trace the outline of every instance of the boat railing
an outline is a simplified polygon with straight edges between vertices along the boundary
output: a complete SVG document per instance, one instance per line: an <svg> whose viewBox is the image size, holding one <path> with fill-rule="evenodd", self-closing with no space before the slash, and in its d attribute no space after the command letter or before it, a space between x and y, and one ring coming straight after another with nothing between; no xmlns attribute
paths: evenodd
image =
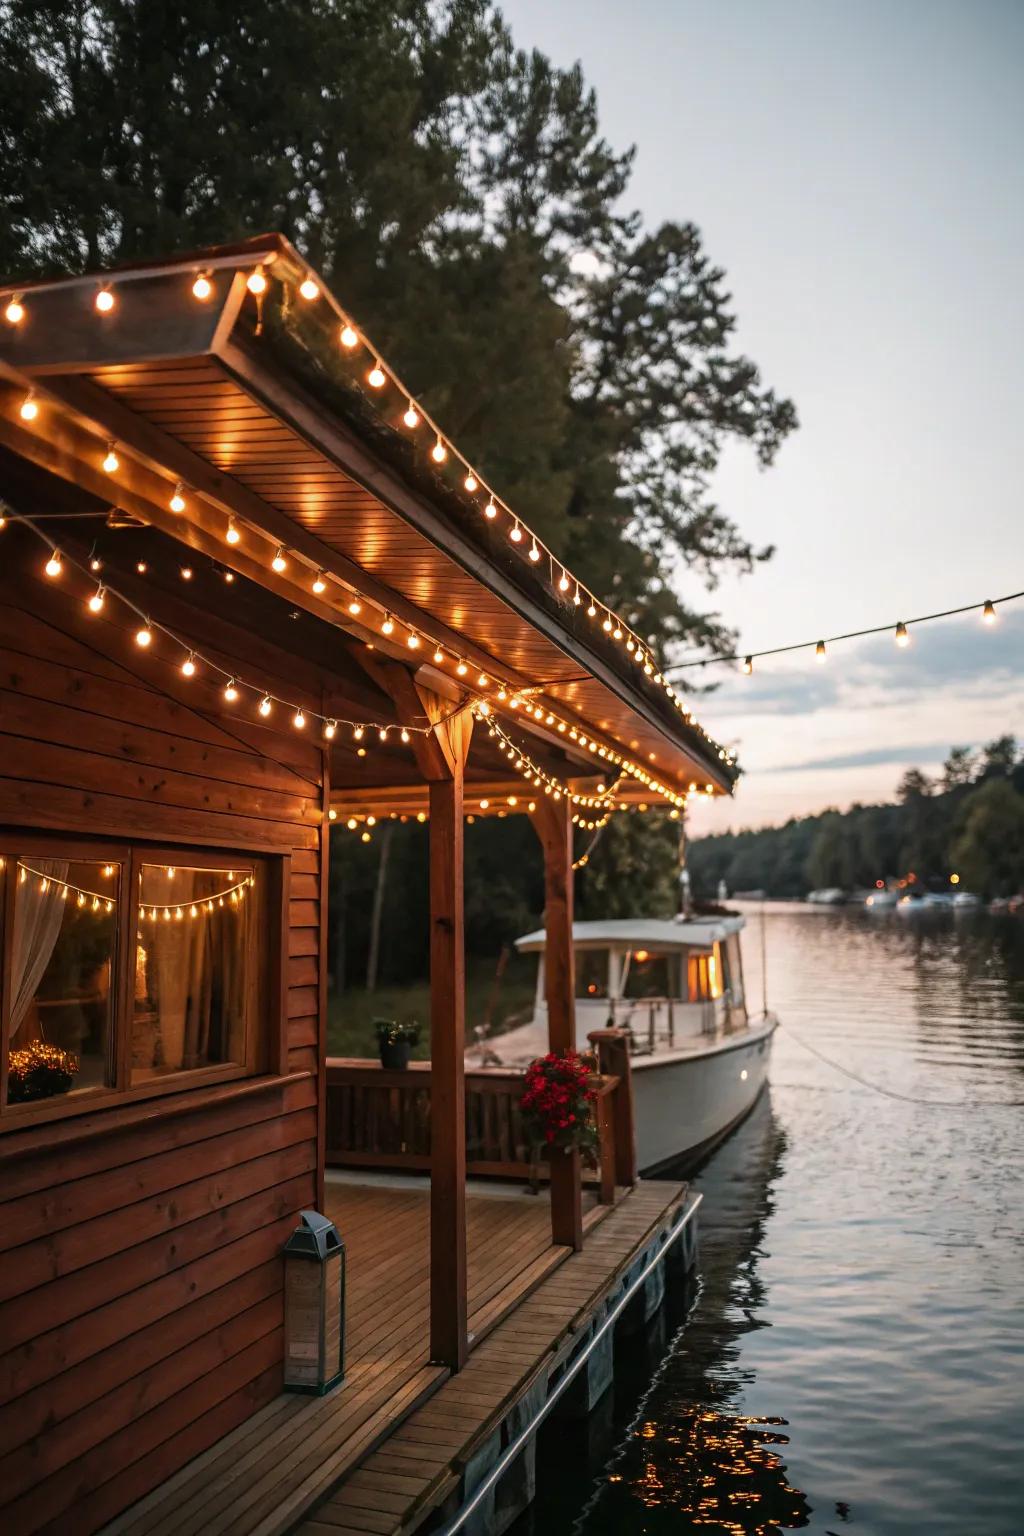
<svg viewBox="0 0 1024 1536"><path fill-rule="evenodd" d="M412 1062L405 1070L386 1069L370 1058L328 1058L326 1062L326 1164L330 1166L427 1173L431 1165L431 1062ZM534 1183L548 1177L548 1162L537 1157L524 1128L520 1105L525 1074L517 1068L486 1068L465 1073L466 1173L474 1177L521 1178ZM635 1182L635 1148L629 1152L634 1137L628 1049L624 1032L614 1028L591 1035L599 1067L595 1108L599 1139L598 1167L583 1172L603 1203L614 1203L616 1187Z"/></svg>

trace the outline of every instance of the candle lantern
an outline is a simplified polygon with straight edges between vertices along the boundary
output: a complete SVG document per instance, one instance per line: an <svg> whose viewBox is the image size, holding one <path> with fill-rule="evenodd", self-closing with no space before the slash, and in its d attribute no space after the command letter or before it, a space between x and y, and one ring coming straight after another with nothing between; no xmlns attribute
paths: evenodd
<svg viewBox="0 0 1024 1536"><path fill-rule="evenodd" d="M285 1341L284 1388L319 1395L328 1391L344 1377L345 1291L345 1249L334 1222L316 1211L303 1211L298 1226L284 1245L285 1275Z"/></svg>

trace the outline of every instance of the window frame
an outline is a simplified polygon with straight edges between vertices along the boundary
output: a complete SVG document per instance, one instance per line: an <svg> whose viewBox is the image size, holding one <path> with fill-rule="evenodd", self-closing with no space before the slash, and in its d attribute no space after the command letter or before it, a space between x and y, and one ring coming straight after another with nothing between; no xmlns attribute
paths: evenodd
<svg viewBox="0 0 1024 1536"><path fill-rule="evenodd" d="M75 833L41 832L9 826L0 828L0 856L4 861L0 889L0 1134L32 1123L78 1115L258 1077L279 1077L287 1074L287 1010L285 1004L289 932L288 905L291 854L239 845L230 848L125 838L89 838ZM19 1104L7 1103L7 1089L14 920L19 857L48 858L67 853L73 858L119 864L108 1036L108 1068L113 1084ZM243 1061L187 1068L133 1084L131 1070L134 1012L134 957L139 918L139 876L143 865L154 863L201 869L251 867L263 889L256 904L255 930L248 943L257 960L247 978Z"/></svg>

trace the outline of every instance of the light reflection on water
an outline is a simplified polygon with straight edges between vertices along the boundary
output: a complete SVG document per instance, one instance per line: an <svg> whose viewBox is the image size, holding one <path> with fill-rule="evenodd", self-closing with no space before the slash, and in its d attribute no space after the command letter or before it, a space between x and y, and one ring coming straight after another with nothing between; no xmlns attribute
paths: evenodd
<svg viewBox="0 0 1024 1536"><path fill-rule="evenodd" d="M771 908L766 917L769 1004L784 1020L774 1047L771 1094L702 1172L701 1293L688 1319L622 1351L614 1397L589 1425L546 1435L538 1460L541 1497L516 1534L700 1533L704 1536L764 1536L794 1528L824 1533L1018 1536L1024 1529L1024 1349L1021 1197L1024 1177L1024 1038L1024 920ZM757 915L750 910L745 952L749 998L761 998ZM885 1096L850 1080L802 1047L796 1034L873 1084L928 1105Z"/></svg>

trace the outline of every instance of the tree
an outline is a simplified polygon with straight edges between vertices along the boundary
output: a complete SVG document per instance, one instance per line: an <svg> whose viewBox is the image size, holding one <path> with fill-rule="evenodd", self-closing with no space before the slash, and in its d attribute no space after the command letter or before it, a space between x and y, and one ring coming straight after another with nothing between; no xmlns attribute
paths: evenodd
<svg viewBox="0 0 1024 1536"><path fill-rule="evenodd" d="M965 745L952 748L943 766L942 784L943 790L947 792L966 787L973 781L975 769L975 760L970 748Z"/></svg>
<svg viewBox="0 0 1024 1536"><path fill-rule="evenodd" d="M898 799L904 804L929 796L932 792L933 785L930 779L920 770L916 768L910 768L904 774L897 788Z"/></svg>
<svg viewBox="0 0 1024 1536"><path fill-rule="evenodd" d="M1009 896L1024 890L1024 800L1005 779L992 778L983 783L966 802L961 830L952 847L952 863L968 888L988 896Z"/></svg>
<svg viewBox="0 0 1024 1536"><path fill-rule="evenodd" d="M1010 733L994 739L982 749L981 762L977 772L979 782L994 778L1008 778L1012 775L1018 759L1016 737Z"/></svg>

